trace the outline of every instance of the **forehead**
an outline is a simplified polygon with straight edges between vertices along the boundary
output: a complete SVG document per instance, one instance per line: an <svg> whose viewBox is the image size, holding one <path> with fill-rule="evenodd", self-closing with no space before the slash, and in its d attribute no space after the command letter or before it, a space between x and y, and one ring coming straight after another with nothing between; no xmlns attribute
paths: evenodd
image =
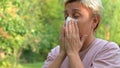
<svg viewBox="0 0 120 68"><path fill-rule="evenodd" d="M87 7L81 3L77 1L75 2L67 3L65 6L65 11L68 11L66 12L71 11L79 11L83 12L86 11L91 12L91 9Z"/></svg>

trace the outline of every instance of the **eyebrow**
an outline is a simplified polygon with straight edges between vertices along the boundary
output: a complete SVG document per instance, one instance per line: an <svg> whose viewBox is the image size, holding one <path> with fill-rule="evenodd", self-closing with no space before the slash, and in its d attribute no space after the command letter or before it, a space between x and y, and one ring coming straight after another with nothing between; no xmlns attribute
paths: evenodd
<svg viewBox="0 0 120 68"><path fill-rule="evenodd" d="M71 11L82 11L80 9L76 8L75 8Z"/></svg>
<svg viewBox="0 0 120 68"><path fill-rule="evenodd" d="M75 8L71 11L82 11L80 9L76 8ZM67 12L67 10L64 10L64 12Z"/></svg>

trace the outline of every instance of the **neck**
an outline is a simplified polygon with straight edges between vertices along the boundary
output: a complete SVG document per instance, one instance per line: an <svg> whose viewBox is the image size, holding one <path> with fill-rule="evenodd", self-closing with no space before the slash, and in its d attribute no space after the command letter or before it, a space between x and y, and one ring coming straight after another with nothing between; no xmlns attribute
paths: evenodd
<svg viewBox="0 0 120 68"><path fill-rule="evenodd" d="M89 46L95 39L94 35L90 35L92 36L88 36L88 37L85 41L83 45L83 46L80 51L82 51L88 48Z"/></svg>

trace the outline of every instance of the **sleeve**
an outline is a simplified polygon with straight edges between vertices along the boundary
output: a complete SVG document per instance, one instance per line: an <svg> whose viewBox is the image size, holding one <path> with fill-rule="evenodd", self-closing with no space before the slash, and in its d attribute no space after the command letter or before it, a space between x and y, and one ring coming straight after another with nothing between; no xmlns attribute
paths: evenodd
<svg viewBox="0 0 120 68"><path fill-rule="evenodd" d="M44 68L48 68L48 65L56 58L59 53L59 46L58 46L54 48L53 48L49 54L48 55L46 60L45 61L43 66L41 67Z"/></svg>
<svg viewBox="0 0 120 68"><path fill-rule="evenodd" d="M113 42L111 42L108 44L98 53L93 62L91 65L91 68L120 68L120 50L119 46L115 43Z"/></svg>

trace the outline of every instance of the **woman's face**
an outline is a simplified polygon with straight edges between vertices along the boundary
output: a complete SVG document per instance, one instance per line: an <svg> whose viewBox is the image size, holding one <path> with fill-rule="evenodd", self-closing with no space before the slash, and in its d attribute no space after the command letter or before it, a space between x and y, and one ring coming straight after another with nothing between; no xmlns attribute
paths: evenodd
<svg viewBox="0 0 120 68"><path fill-rule="evenodd" d="M89 9L84 6L79 2L74 2L66 4L64 13L65 17L65 18L70 17L71 17L78 20L78 26L80 34L81 35L87 34L87 35L91 34L91 31L92 33L94 29L93 24L94 22L92 16L92 10Z"/></svg>

